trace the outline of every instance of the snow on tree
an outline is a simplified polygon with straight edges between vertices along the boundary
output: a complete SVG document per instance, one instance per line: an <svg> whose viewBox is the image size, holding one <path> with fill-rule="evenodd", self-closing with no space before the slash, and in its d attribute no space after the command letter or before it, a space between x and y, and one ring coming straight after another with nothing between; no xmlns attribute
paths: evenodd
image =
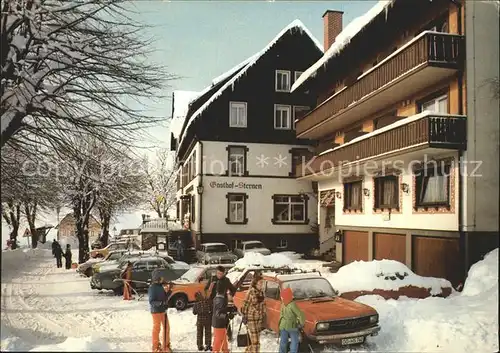
<svg viewBox="0 0 500 353"><path fill-rule="evenodd" d="M89 137L103 141L110 141L120 144L127 144L137 139L142 128L156 123L163 118L147 116L141 109L132 109L130 102L145 103L141 100L156 97L166 80L172 78L164 72L163 68L146 62L149 42L141 33L146 26L134 22L130 17L131 5L122 0L87 0L71 1L49 0L10 0L1 2L1 40L0 61L2 77L0 88L1 145L10 144L20 149L27 144L41 145L53 149L70 148L74 135L83 139Z"/></svg>
<svg viewBox="0 0 500 353"><path fill-rule="evenodd" d="M157 214L159 218L167 218L168 212L175 205L176 201L177 167L174 154L165 149L159 149L157 152L157 157L155 162L146 170L147 174L146 174L148 193L148 204Z"/></svg>

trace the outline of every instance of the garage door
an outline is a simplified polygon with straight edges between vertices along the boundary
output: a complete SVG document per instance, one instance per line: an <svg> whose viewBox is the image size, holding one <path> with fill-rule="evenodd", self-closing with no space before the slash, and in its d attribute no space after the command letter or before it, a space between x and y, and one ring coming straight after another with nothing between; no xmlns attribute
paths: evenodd
<svg viewBox="0 0 500 353"><path fill-rule="evenodd" d="M394 234L378 233L374 233L374 259L379 260L387 259L392 260L398 261L405 264L406 258L406 235Z"/></svg>
<svg viewBox="0 0 500 353"><path fill-rule="evenodd" d="M364 261L368 261L368 232L344 231L343 248L343 264L348 264L354 261L362 260Z"/></svg>
<svg viewBox="0 0 500 353"><path fill-rule="evenodd" d="M460 283L463 278L464 273L460 253L459 238L444 238L417 236L413 236L412 243L412 269L417 275L444 278L448 279L454 285Z"/></svg>

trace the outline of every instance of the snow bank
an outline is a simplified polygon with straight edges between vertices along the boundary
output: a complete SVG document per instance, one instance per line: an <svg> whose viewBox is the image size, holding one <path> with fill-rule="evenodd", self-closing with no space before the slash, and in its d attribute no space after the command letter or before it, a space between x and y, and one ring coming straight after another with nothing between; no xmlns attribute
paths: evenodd
<svg viewBox="0 0 500 353"><path fill-rule="evenodd" d="M356 261L340 268L337 273L329 274L325 275L331 283L333 287L341 293L356 291L371 291L375 289L388 290L392 290L396 291L400 288L407 286L413 286L423 288L430 288L433 296L441 293L441 288L452 287L451 283L447 280L439 278L427 277L423 277L415 274L406 266L398 261L390 260L375 260L370 262L360 261Z"/></svg>
<svg viewBox="0 0 500 353"><path fill-rule="evenodd" d="M369 340L377 347L377 351L416 352L494 352L499 350L498 335L498 248L488 254L484 259L471 267L462 293L446 298L430 297L425 299L385 300L381 297L372 295L360 297L356 300L374 307L380 315L381 330L378 336Z"/></svg>
<svg viewBox="0 0 500 353"><path fill-rule="evenodd" d="M247 267L255 266L268 267L283 267L287 266L289 267L293 267L293 260L289 257L281 253L273 253L269 255L263 255L259 253L251 252L249 253L245 253L244 257L236 261L234 268L239 269L243 269Z"/></svg>
<svg viewBox="0 0 500 353"><path fill-rule="evenodd" d="M77 351L84 352L103 352L110 351L111 347L109 346L107 342L100 338L89 337L79 338L70 338L59 344L39 346L29 350L34 352L47 351L58 351L77 352Z"/></svg>

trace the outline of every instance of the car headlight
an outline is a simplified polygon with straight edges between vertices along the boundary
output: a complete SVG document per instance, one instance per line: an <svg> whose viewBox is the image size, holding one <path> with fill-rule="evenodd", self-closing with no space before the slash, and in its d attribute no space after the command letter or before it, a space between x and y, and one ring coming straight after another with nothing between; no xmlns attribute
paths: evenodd
<svg viewBox="0 0 500 353"><path fill-rule="evenodd" d="M377 315L374 315L370 316L370 322L371 324L376 323L378 322L379 316Z"/></svg>
<svg viewBox="0 0 500 353"><path fill-rule="evenodd" d="M209 261L211 262L209 263L215 264L219 262L218 260L214 259L213 259Z"/></svg>
<svg viewBox="0 0 500 353"><path fill-rule="evenodd" d="M322 331L330 329L329 328L329 323L318 323L316 326L316 330L318 331Z"/></svg>

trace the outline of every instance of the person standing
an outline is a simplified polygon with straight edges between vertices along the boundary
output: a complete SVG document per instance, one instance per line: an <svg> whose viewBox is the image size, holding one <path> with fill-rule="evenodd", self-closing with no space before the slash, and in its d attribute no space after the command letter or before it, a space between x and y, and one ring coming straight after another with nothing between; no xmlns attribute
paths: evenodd
<svg viewBox="0 0 500 353"><path fill-rule="evenodd" d="M60 245L57 241L53 241L56 243L54 247L54 244L53 242L54 249L53 247L53 252L54 256L56 259L56 264L57 268L62 268L62 263L63 251Z"/></svg>
<svg viewBox="0 0 500 353"><path fill-rule="evenodd" d="M282 302L280 314L279 324L280 340L279 353L287 353L288 339L291 338L290 353L297 353L299 344L299 328L303 327L305 320L305 315L297 306L293 299L293 292L289 287L281 291L281 298Z"/></svg>
<svg viewBox="0 0 500 353"><path fill-rule="evenodd" d="M52 254L55 258L55 249L57 245L57 241L54 239L51 245L52 249Z"/></svg>
<svg viewBox="0 0 500 353"><path fill-rule="evenodd" d="M163 287L164 280L161 275L161 271L155 270L152 275L152 283L148 290L148 295L151 313L153 321L152 334L152 352L171 352L169 330L169 324L168 317L166 312L168 308L168 300L172 292L170 284L166 286L167 290L166 292L164 285ZM163 327L163 335L161 343L160 341L160 335L161 327Z"/></svg>
<svg viewBox="0 0 500 353"><path fill-rule="evenodd" d="M129 300L133 299L131 295L131 289L132 269L132 263L129 261L126 266L124 270L121 273L121 277L123 281L123 300Z"/></svg>
<svg viewBox="0 0 500 353"><path fill-rule="evenodd" d="M227 309L227 290L225 286L223 281L218 281L215 287L216 296L213 300L213 312L212 319L213 335L212 352L216 353L217 352L229 353L228 335L227 328L229 325L229 319Z"/></svg>
<svg viewBox="0 0 500 353"><path fill-rule="evenodd" d="M211 278L207 283L204 289L210 293L210 299L213 300L216 295L216 288L219 282L223 287L225 297L227 301L227 291L229 291L232 297L236 294L236 289L229 279L226 276L226 268L220 265L216 269L216 276Z"/></svg>
<svg viewBox="0 0 500 353"><path fill-rule="evenodd" d="M206 351L212 351L211 340L211 322L212 308L210 300L207 295L207 293L203 294L200 291L195 294L196 301L197 300L193 307L193 314L197 316L197 346L199 351L205 350ZM203 333L205 337L205 348L203 345Z"/></svg>
<svg viewBox="0 0 500 353"><path fill-rule="evenodd" d="M263 279L261 273L256 273L252 280L251 285L243 304L241 311L243 318L243 323L247 325L247 327L249 338L249 344L245 350L247 352L256 353L260 351L260 332L262 331L264 316L265 318L266 310L264 299L264 294L262 290Z"/></svg>
<svg viewBox="0 0 500 353"><path fill-rule="evenodd" d="M65 260L65 268L67 269L71 269L72 261L72 253L70 244L67 244L66 246L66 250L64 254ZM61 265L62 267L62 262ZM62 249L61 250L62 252Z"/></svg>
<svg viewBox="0 0 500 353"><path fill-rule="evenodd" d="M180 236L179 235L175 243L176 245L177 255L177 259L178 261L182 261L184 257L184 246L182 240Z"/></svg>

